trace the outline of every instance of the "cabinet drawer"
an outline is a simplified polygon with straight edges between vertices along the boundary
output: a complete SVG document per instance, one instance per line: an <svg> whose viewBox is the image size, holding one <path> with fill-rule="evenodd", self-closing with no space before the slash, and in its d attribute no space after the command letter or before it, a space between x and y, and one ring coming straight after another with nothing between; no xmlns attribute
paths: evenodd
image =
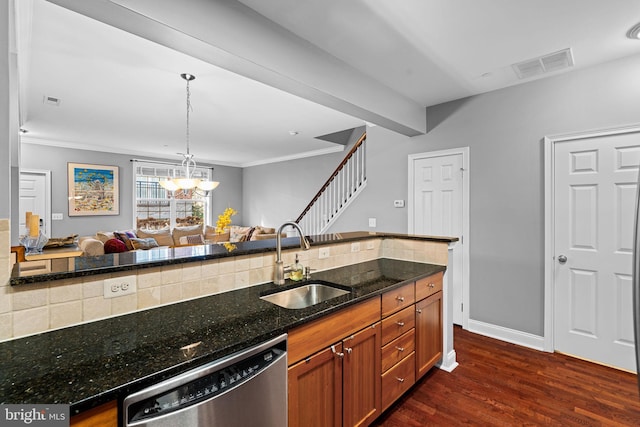
<svg viewBox="0 0 640 427"><path fill-rule="evenodd" d="M412 329L389 343L382 348L382 372L384 372L392 367L410 354L415 350L415 329Z"/></svg>
<svg viewBox="0 0 640 427"><path fill-rule="evenodd" d="M416 301L419 301L437 292L442 290L443 284L443 272L441 272L419 280L417 280L415 285Z"/></svg>
<svg viewBox="0 0 640 427"><path fill-rule="evenodd" d="M385 410L415 383L415 353L411 353L410 355L382 375L382 409Z"/></svg>
<svg viewBox="0 0 640 427"><path fill-rule="evenodd" d="M382 295L382 316L383 318L389 315L414 303L415 301L415 287L413 282L408 284L387 292Z"/></svg>
<svg viewBox="0 0 640 427"><path fill-rule="evenodd" d="M415 308L413 304L412 305L382 320L382 345L385 345L411 329L415 327Z"/></svg>

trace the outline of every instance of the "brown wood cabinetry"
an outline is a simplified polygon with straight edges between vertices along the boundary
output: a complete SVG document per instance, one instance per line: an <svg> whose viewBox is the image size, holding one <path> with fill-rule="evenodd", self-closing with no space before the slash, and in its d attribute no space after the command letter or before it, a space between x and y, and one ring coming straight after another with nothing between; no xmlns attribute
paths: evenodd
<svg viewBox="0 0 640 427"><path fill-rule="evenodd" d="M417 378L421 377L441 359L443 343L442 340L442 292L439 291L434 294L416 303L416 372Z"/></svg>
<svg viewBox="0 0 640 427"><path fill-rule="evenodd" d="M81 413L78 415L71 417L70 424L71 427L118 427L118 417L117 402L113 401Z"/></svg>
<svg viewBox="0 0 640 427"><path fill-rule="evenodd" d="M343 370L343 426L367 426L381 413L380 376L381 372L380 345L381 340L380 326L379 322L342 341L344 355Z"/></svg>
<svg viewBox="0 0 640 427"><path fill-rule="evenodd" d="M336 357L336 353L342 354L342 344L338 344L332 347L327 348L290 367L288 371L288 380L289 384L288 411L289 426L340 426L342 421L342 358Z"/></svg>
<svg viewBox="0 0 640 427"><path fill-rule="evenodd" d="M289 426L367 426L381 413L380 394L381 369L380 350L381 340L380 309L380 298L377 297L295 329L289 333L289 354L293 354L289 361L295 363L289 367ZM324 347L311 356L301 356L305 350L322 346ZM359 331L352 331L355 319L365 319L367 323L359 323ZM339 341L335 340L336 334L342 334ZM352 335L345 336L345 330Z"/></svg>

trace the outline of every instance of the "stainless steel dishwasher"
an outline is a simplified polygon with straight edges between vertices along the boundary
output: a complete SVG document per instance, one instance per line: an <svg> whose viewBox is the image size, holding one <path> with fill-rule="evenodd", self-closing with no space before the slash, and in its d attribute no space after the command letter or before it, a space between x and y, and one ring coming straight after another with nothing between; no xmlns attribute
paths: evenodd
<svg viewBox="0 0 640 427"><path fill-rule="evenodd" d="M286 334L269 341L199 367L130 395L124 399L123 406L124 426L148 427L203 426L230 427L241 426L282 427L287 425L287 371Z"/></svg>

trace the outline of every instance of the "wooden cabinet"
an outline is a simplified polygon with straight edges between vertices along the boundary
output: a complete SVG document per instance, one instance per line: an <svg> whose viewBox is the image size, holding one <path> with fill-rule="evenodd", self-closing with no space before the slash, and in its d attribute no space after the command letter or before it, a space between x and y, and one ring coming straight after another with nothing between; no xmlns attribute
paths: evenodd
<svg viewBox="0 0 640 427"><path fill-rule="evenodd" d="M366 426L381 414L380 378L381 372L380 344L381 340L380 322L369 327L342 341L343 353L343 426Z"/></svg>
<svg viewBox="0 0 640 427"><path fill-rule="evenodd" d="M418 379L423 375L437 363L441 359L443 343L442 338L443 329L442 322L442 292L440 291L416 303L416 375Z"/></svg>
<svg viewBox="0 0 640 427"><path fill-rule="evenodd" d="M290 367L288 373L289 390L288 405L288 418L289 426L316 426L320 427L329 426L340 426L342 421L342 358L336 357L336 353L342 354L342 344L338 344L332 347L327 348Z"/></svg>
<svg viewBox="0 0 640 427"><path fill-rule="evenodd" d="M112 401L95 408L90 409L75 416L71 417L70 424L71 427L118 427L118 418L117 401Z"/></svg>
<svg viewBox="0 0 640 427"><path fill-rule="evenodd" d="M289 361L294 364L289 367L288 375L289 387L289 426L366 426L381 414L380 393L380 350L381 340L380 309L380 298L378 297L332 314L326 317L292 330L289 335ZM315 350L323 344L324 348L309 356L301 356L306 348ZM339 342L334 338L341 333ZM359 330L353 331L356 326Z"/></svg>
<svg viewBox="0 0 640 427"><path fill-rule="evenodd" d="M367 426L408 390L412 385L442 358L442 297L443 273L438 273L383 293L381 297L371 299L301 326L289 332L289 427L321 426Z"/></svg>

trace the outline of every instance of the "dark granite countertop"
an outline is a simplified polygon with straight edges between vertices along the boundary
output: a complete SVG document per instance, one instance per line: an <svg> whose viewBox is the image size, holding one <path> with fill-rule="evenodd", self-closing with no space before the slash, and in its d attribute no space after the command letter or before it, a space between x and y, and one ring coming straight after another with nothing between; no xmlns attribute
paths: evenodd
<svg viewBox="0 0 640 427"><path fill-rule="evenodd" d="M282 308L260 299L261 295L283 288L270 283L179 303L0 343L0 403L59 403L70 404L74 414L114 399L119 399L136 390L284 333L294 327L373 296L404 283L442 271L444 266L386 259L380 259L315 273L312 280L330 282L350 287L353 292L304 309L294 310ZM180 348L201 341L193 358L187 359ZM287 281L286 287L300 285Z"/></svg>
<svg viewBox="0 0 640 427"><path fill-rule="evenodd" d="M254 241L234 243L235 249L229 251L225 246L217 244L155 249L144 251L135 251L91 257L73 257L73 263L52 263L52 271L48 273L33 275L33 271L28 269L28 264L15 263L9 283L13 286L101 274L201 261L206 260L255 254L275 251L275 239L270 240ZM442 242L457 242L458 238L431 236L422 236L388 233L362 232L349 232L328 234L309 237L312 247L317 246L342 243L373 238L398 238L414 240L424 240ZM295 248L299 246L299 237L294 237L282 238L282 249Z"/></svg>

